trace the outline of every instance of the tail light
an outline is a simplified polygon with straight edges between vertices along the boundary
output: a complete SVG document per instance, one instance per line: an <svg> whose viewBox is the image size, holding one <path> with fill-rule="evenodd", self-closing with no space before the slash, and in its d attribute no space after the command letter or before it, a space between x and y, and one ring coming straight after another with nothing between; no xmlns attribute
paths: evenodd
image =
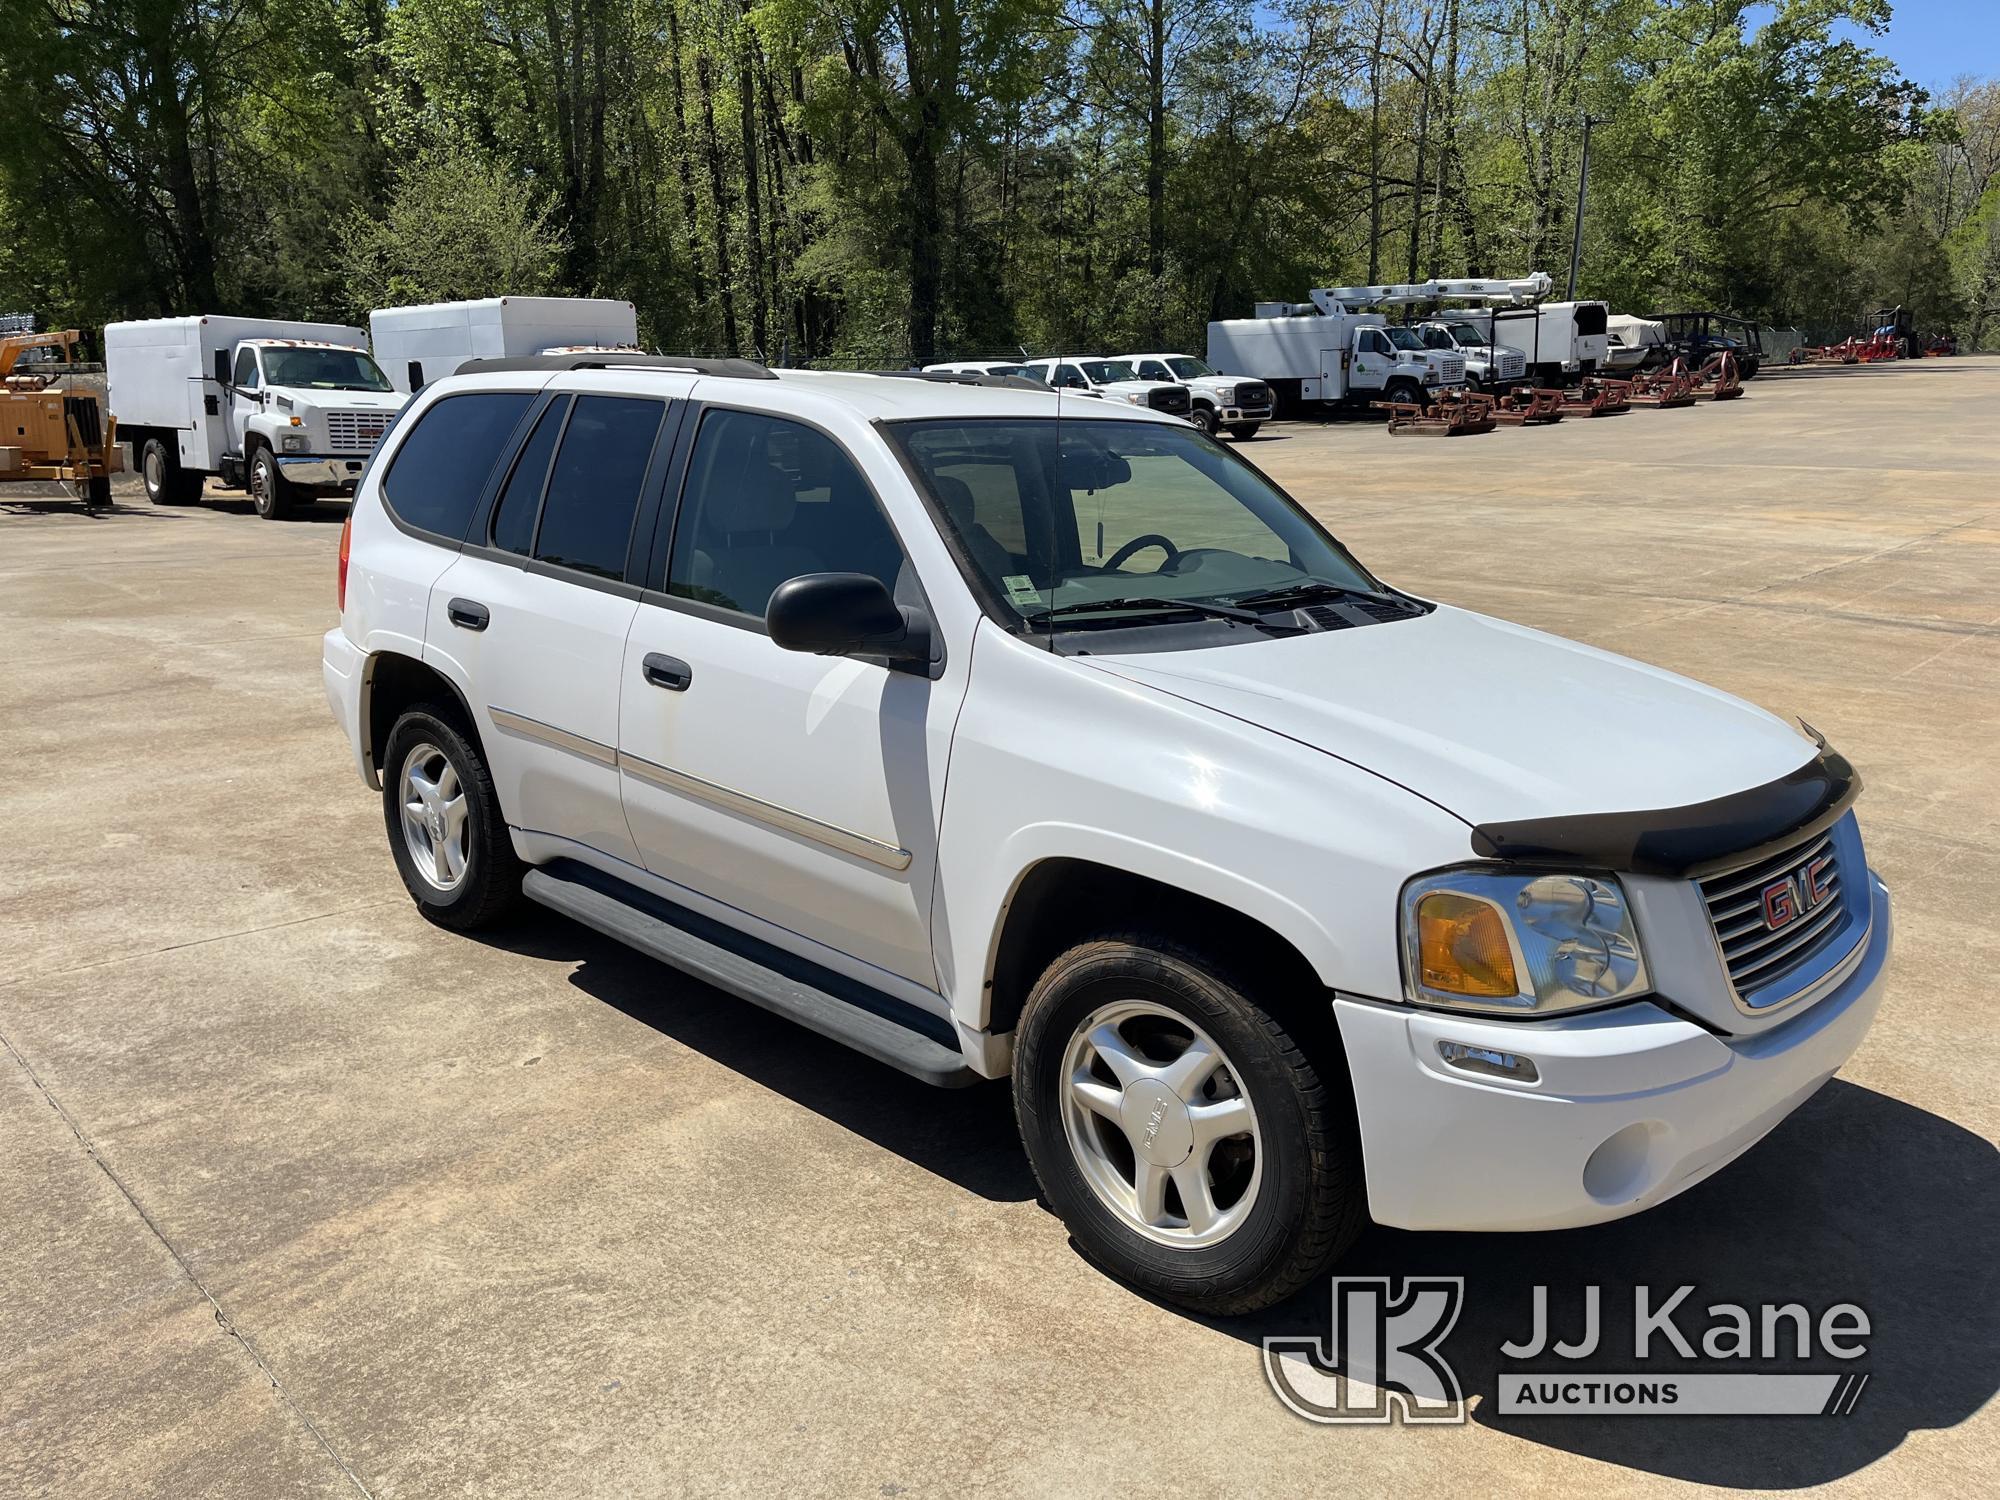
<svg viewBox="0 0 2000 1500"><path fill-rule="evenodd" d="M339 541L337 583L337 607L344 614L347 582L349 567L352 518L351 510L344 521Z"/></svg>

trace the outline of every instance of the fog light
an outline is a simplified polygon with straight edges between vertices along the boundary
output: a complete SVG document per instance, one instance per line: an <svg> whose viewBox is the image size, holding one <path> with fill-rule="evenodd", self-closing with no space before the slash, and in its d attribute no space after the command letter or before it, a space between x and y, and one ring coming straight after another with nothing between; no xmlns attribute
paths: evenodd
<svg viewBox="0 0 2000 1500"><path fill-rule="evenodd" d="M1437 1045L1440 1056L1449 1066L1465 1072L1500 1078L1519 1083L1533 1083L1539 1081L1538 1069L1531 1059L1507 1052L1479 1046L1441 1040Z"/></svg>

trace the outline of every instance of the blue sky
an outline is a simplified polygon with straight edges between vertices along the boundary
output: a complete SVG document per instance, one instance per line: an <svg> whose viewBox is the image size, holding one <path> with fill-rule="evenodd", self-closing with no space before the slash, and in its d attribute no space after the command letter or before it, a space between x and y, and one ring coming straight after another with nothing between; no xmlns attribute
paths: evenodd
<svg viewBox="0 0 2000 1500"><path fill-rule="evenodd" d="M1911 80L1939 94L1958 75L1968 73L1983 77L2000 76L2000 0L1892 0L1892 21L1886 38L1856 37L1894 60Z"/></svg>

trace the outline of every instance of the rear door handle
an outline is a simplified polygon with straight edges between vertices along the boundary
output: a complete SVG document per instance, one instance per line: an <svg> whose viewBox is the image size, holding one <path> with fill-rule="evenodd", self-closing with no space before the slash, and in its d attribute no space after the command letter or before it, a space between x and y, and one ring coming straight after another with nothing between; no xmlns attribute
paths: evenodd
<svg viewBox="0 0 2000 1500"><path fill-rule="evenodd" d="M452 598L447 605L447 615L452 624L473 631L483 631L490 623L490 611L485 605L463 598Z"/></svg>
<svg viewBox="0 0 2000 1500"><path fill-rule="evenodd" d="M685 691L692 681L692 669L687 663L677 658L658 653L649 653L643 658L642 675L650 684L672 691Z"/></svg>

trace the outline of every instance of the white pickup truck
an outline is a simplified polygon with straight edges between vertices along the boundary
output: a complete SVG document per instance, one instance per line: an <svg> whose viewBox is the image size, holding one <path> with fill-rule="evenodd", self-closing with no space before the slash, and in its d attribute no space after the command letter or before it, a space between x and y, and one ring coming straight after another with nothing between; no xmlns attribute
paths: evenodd
<svg viewBox="0 0 2000 1500"><path fill-rule="evenodd" d="M1129 361L1090 356L1067 356L1023 361L1030 377L1059 390L1158 411L1173 416L1190 417L1194 406L1189 390L1178 382L1142 379Z"/></svg>
<svg viewBox="0 0 2000 1500"><path fill-rule="evenodd" d="M936 1085L1010 1078L1016 1121L1045 1196L1087 1256L1152 1294L1220 1314L1266 1307L1326 1271L1368 1220L1415 1230L1545 1230L1624 1217L1681 1193L1747 1151L1840 1068L1881 1002L1892 915L1852 812L1860 779L1822 738L1722 693L1649 666L1419 596L1381 579L1257 469L1180 421L1126 402L1074 400L989 380L771 371L743 362L597 356L481 361L423 389L363 481L340 543L340 623L323 640L323 684L360 776L379 791L389 851L417 909L448 929L504 928L524 894L714 987L662 990L670 1006L752 1001Z"/></svg>
<svg viewBox="0 0 2000 1500"><path fill-rule="evenodd" d="M1188 386L1192 402L1192 420L1213 438L1223 429L1238 441L1249 440L1273 414L1273 392L1262 381L1219 374L1200 359L1183 354L1155 353L1124 355L1124 362L1131 365L1142 379L1172 381Z"/></svg>
<svg viewBox="0 0 2000 1500"><path fill-rule="evenodd" d="M367 459L405 402L370 356L365 331L351 326L214 316L115 322L104 329L108 397L122 440L128 442L153 504L187 504L198 498L209 473L247 489L260 517L280 519L302 501L350 495Z"/></svg>

